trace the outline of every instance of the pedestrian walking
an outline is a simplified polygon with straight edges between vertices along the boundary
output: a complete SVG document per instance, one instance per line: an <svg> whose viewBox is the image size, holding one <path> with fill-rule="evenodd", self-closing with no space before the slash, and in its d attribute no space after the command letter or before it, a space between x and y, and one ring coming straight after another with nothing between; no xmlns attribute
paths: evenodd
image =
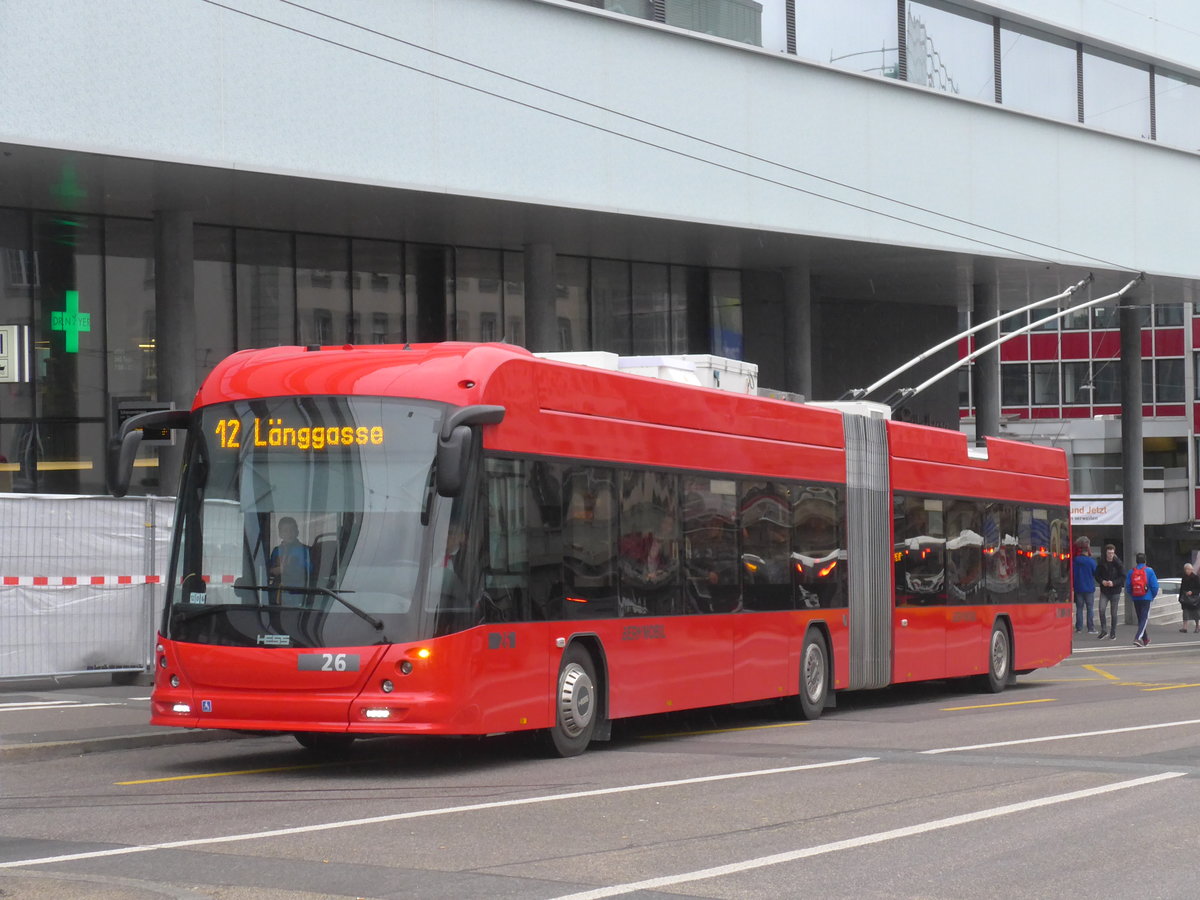
<svg viewBox="0 0 1200 900"><path fill-rule="evenodd" d="M1144 553L1136 553L1136 565L1128 571L1126 579L1126 590L1133 602L1137 616L1137 630L1134 640L1134 645L1140 647L1148 646L1151 642L1148 632L1148 619L1151 604L1159 589L1158 581L1154 570L1146 564L1146 557Z"/></svg>
<svg viewBox="0 0 1200 900"><path fill-rule="evenodd" d="M1076 541L1076 554L1073 561L1073 584L1075 611L1075 633L1081 633L1084 627L1086 611L1086 627L1089 634L1096 634L1094 616L1095 575L1097 568L1097 563L1091 555L1090 542L1085 536Z"/></svg>
<svg viewBox="0 0 1200 900"><path fill-rule="evenodd" d="M1187 562L1184 567L1180 585L1179 600L1182 611L1182 626L1179 630L1184 633L1188 632L1188 621L1193 622L1193 632L1200 632L1200 574L1196 573L1192 564Z"/></svg>
<svg viewBox="0 0 1200 900"><path fill-rule="evenodd" d="M1117 556L1115 547L1112 543L1105 545L1102 559L1097 563L1096 579L1099 589L1099 638L1103 639L1107 636L1111 641L1116 639L1117 616L1121 595L1125 581L1125 571L1122 560Z"/></svg>

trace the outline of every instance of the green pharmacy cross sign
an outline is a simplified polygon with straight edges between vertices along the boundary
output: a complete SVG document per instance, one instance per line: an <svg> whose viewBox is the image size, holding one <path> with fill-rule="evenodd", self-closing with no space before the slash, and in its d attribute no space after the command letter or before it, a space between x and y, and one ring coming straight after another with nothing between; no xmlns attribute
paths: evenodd
<svg viewBox="0 0 1200 900"><path fill-rule="evenodd" d="M79 333L84 332L90 332L90 313L79 313L79 295L77 291L71 290L65 292L65 311L51 311L51 330L64 332L65 349L66 353L79 353Z"/></svg>

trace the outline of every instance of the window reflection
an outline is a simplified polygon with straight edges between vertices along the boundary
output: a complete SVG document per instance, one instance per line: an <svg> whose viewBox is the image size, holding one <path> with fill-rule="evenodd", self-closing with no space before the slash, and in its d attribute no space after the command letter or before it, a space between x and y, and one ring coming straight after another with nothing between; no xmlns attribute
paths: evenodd
<svg viewBox="0 0 1200 900"><path fill-rule="evenodd" d="M895 78L899 77L898 64L896 4L887 0L860 0L854 3L831 3L826 0L796 0L796 33L797 55L844 69Z"/></svg>
<svg viewBox="0 0 1200 900"><path fill-rule="evenodd" d="M1155 133L1158 141L1193 150L1200 150L1200 86L1194 81L1155 70Z"/></svg>
<svg viewBox="0 0 1200 900"><path fill-rule="evenodd" d="M951 93L976 99L993 100L995 96L993 53L993 29L990 17L978 16L961 9L947 8L941 4L927 1L922 3L907 2L906 35L908 81Z"/></svg>
<svg viewBox="0 0 1200 900"><path fill-rule="evenodd" d="M306 345L315 343L320 345L342 344L350 340L349 318L350 308L348 241L343 238L306 235L298 235L296 239L296 283L299 344Z"/></svg>
<svg viewBox="0 0 1200 900"><path fill-rule="evenodd" d="M1092 401L1093 388L1090 382L1089 362L1063 362L1062 367L1063 404L1089 405Z"/></svg>
<svg viewBox="0 0 1200 900"><path fill-rule="evenodd" d="M499 341L502 335L502 256L500 251L473 249L460 249L455 253L456 265L455 283L456 293L456 339L472 341Z"/></svg>
<svg viewBox="0 0 1200 900"><path fill-rule="evenodd" d="M1077 58L1075 44L1004 21L1001 27L1001 71L1003 104L1023 111L1073 122L1077 117Z"/></svg>
<svg viewBox="0 0 1200 900"><path fill-rule="evenodd" d="M612 352L622 355L632 355L630 277L630 266L628 262L613 260L593 260L591 267L592 326L594 339L594 349Z"/></svg>
<svg viewBox="0 0 1200 900"><path fill-rule="evenodd" d="M601 349L599 344L593 344L588 321L588 259L576 257L558 257L556 261L556 309L559 340L557 350L564 351L591 349Z"/></svg>
<svg viewBox="0 0 1200 900"><path fill-rule="evenodd" d="M354 240L351 247L353 271L351 278L353 308L359 325L355 341L372 344L399 343L406 340L403 254L400 243L368 240Z"/></svg>
<svg viewBox="0 0 1200 900"><path fill-rule="evenodd" d="M1001 364L1001 402L1003 406L1024 406L1029 404L1029 386L1028 367L1024 362L1015 364Z"/></svg>
<svg viewBox="0 0 1200 900"><path fill-rule="evenodd" d="M1181 403L1184 399L1184 360L1180 358L1170 358L1154 360L1155 372L1155 401L1162 403Z"/></svg>
<svg viewBox="0 0 1200 900"><path fill-rule="evenodd" d="M1032 364L1033 390L1033 403L1037 405L1058 405L1059 399L1058 362Z"/></svg>
<svg viewBox="0 0 1200 900"><path fill-rule="evenodd" d="M203 299L205 313L196 317L197 383L220 361L236 350L234 337L233 230L229 228L196 225L194 229L194 296Z"/></svg>
<svg viewBox="0 0 1200 900"><path fill-rule="evenodd" d="M502 307L505 320L504 325L503 340L521 346L525 346L524 254L519 251L506 251L503 255L503 264Z"/></svg>
<svg viewBox="0 0 1200 900"><path fill-rule="evenodd" d="M155 397L157 392L155 340L155 283L153 226L151 221L109 218L105 222L105 247L104 264L106 293L121 298L121 302L110 305L106 322L108 393L130 397Z"/></svg>
<svg viewBox="0 0 1200 900"><path fill-rule="evenodd" d="M243 348L287 345L296 343L294 323L294 275L291 234L240 229L236 233L238 317L238 346Z"/></svg>
<svg viewBox="0 0 1200 900"><path fill-rule="evenodd" d="M670 352L671 296L667 266L635 262L632 267L632 351L634 355L650 355Z"/></svg>
<svg viewBox="0 0 1200 900"><path fill-rule="evenodd" d="M1102 362L1097 361L1093 371L1091 384L1093 388L1092 396L1094 404L1115 404L1120 403L1120 393L1121 385L1119 360L1112 359Z"/></svg>
<svg viewBox="0 0 1200 900"><path fill-rule="evenodd" d="M743 359L743 336L741 298L741 273L736 271L716 270L710 273L710 283L712 310L712 321L711 352L717 355L737 359Z"/></svg>
<svg viewBox="0 0 1200 900"><path fill-rule="evenodd" d="M1150 139L1149 77L1147 67L1132 64L1129 60L1119 60L1088 48L1083 54L1084 120L1087 125L1137 138Z"/></svg>

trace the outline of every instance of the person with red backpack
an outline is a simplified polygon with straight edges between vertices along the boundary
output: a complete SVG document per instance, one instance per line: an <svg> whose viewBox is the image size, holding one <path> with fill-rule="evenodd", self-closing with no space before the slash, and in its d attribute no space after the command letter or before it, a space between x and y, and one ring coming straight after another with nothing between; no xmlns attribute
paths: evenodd
<svg viewBox="0 0 1200 900"><path fill-rule="evenodd" d="M1151 642L1147 632L1148 620L1151 604L1159 589L1158 581L1154 570L1146 564L1146 557L1144 553L1136 553L1136 565L1128 571L1126 578L1126 592L1133 601L1137 617L1137 630L1134 640L1134 645L1140 647L1148 646Z"/></svg>

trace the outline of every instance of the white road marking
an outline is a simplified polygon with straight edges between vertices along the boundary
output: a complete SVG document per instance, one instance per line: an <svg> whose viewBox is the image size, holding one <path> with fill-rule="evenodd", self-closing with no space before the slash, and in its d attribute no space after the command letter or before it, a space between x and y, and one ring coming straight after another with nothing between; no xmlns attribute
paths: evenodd
<svg viewBox="0 0 1200 900"><path fill-rule="evenodd" d="M124 855L163 849L175 849L310 833L457 813L496 809L641 791L662 788L791 773L850 765L877 760L877 757L859 757L826 762L623 786L441 808L256 832L142 845L48 857L0 862L0 869Z"/></svg>
<svg viewBox="0 0 1200 900"><path fill-rule="evenodd" d="M1132 788L1183 776L1183 772L1167 772L1160 774L1088 789L1071 792L978 811L807 848L679 874L562 895L554 900L591 900L670 887L684 883L732 875L751 870L897 839L972 823L1001 816Z"/></svg>
<svg viewBox="0 0 1200 900"><path fill-rule="evenodd" d="M1076 733L1063 734L955 747L943 748L920 751L922 754L931 755L1008 746L1108 735L1200 724L1200 719L1196 719L1139 726L1134 726Z"/></svg>
<svg viewBox="0 0 1200 900"><path fill-rule="evenodd" d="M75 709L94 707L116 706L122 704L110 702L83 703L72 701L29 701L31 702L19 703L15 702L11 703L0 704L0 712Z"/></svg>

